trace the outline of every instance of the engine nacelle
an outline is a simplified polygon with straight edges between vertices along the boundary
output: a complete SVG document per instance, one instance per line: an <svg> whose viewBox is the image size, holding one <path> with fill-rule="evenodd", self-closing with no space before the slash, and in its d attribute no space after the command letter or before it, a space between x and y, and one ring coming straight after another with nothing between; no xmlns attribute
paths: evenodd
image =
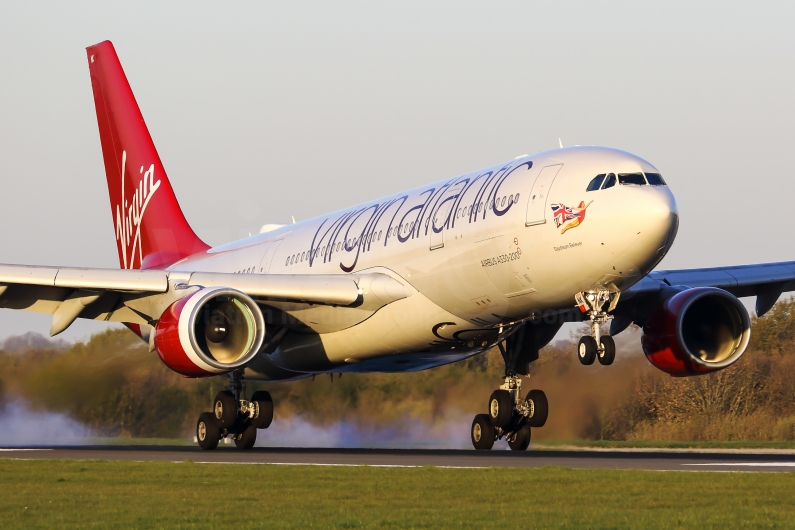
<svg viewBox="0 0 795 530"><path fill-rule="evenodd" d="M154 330L155 347L161 359L170 369L188 377L202 377L226 373L246 365L260 351L265 335L265 326L262 314L256 303L249 296L239 291L222 286L201 289L175 302L164 312Z"/></svg>
<svg viewBox="0 0 795 530"><path fill-rule="evenodd" d="M728 367L739 359L747 348L750 337L750 321L747 310L735 296L721 289L706 287L683 290L661 303L652 311L643 328L642 347L649 361L656 367L674 376L685 376L705 374Z"/></svg>

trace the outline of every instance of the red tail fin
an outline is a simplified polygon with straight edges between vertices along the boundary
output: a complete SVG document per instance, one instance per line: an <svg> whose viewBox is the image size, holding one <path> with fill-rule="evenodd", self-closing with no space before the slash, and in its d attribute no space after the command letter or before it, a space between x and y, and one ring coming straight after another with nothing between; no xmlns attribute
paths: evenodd
<svg viewBox="0 0 795 530"><path fill-rule="evenodd" d="M148 269L165 267L187 256L210 248L196 236L184 217L165 172L132 91L111 42L106 41L87 48L88 60L113 217L121 267Z"/></svg>

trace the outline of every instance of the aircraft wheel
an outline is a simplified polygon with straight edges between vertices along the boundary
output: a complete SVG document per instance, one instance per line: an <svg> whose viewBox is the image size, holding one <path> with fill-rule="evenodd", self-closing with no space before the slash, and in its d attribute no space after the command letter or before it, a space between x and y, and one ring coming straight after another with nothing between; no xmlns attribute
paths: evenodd
<svg viewBox="0 0 795 530"><path fill-rule="evenodd" d="M505 428L510 423L513 415L514 407L513 399L509 391L500 389L493 392L489 401L489 415L495 427Z"/></svg>
<svg viewBox="0 0 795 530"><path fill-rule="evenodd" d="M595 359L597 351L597 346L594 338L586 335L580 338L578 345L578 357L582 365L592 365Z"/></svg>
<svg viewBox="0 0 795 530"><path fill-rule="evenodd" d="M529 446L531 438L531 429L530 425L526 423L515 432L513 439L508 441L510 449L514 451L525 451Z"/></svg>
<svg viewBox="0 0 795 530"><path fill-rule="evenodd" d="M200 414L197 424L196 435L198 443L201 449L206 450L212 450L216 448L220 439L220 431L215 416L211 413L205 412Z"/></svg>
<svg viewBox="0 0 795 530"><path fill-rule="evenodd" d="M493 446L495 439L494 425L489 415L483 414L479 414L475 416L472 424L471 433L471 438L473 445L476 450L490 450Z"/></svg>
<svg viewBox="0 0 795 530"><path fill-rule="evenodd" d="M257 417L251 419L251 425L258 429L264 429L269 427L273 418L273 402L270 394L266 391L257 391L252 396L251 401L257 403L259 411Z"/></svg>
<svg viewBox="0 0 795 530"><path fill-rule="evenodd" d="M548 418L548 401L544 392L540 390L531 390L526 397L526 402L534 413L528 419L528 425L531 427L540 427L544 426Z"/></svg>
<svg viewBox="0 0 795 530"><path fill-rule="evenodd" d="M600 340L603 351L599 352L598 357L599 363L603 365L608 365L612 364L615 358L615 344L614 339L610 336L602 336Z"/></svg>
<svg viewBox="0 0 795 530"><path fill-rule="evenodd" d="M230 391L224 390L217 394L213 403L213 412L221 427L228 429L234 425L237 415L237 402L233 395Z"/></svg>
<svg viewBox="0 0 795 530"><path fill-rule="evenodd" d="M255 444L257 435L257 428L250 424L243 432L234 436L234 442L237 448L241 450L247 450L253 448Z"/></svg>

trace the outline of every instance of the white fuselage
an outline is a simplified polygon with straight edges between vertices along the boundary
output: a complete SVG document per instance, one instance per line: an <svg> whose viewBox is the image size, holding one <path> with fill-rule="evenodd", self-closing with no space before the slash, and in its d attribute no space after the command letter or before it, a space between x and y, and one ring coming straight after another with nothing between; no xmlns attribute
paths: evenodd
<svg viewBox="0 0 795 530"><path fill-rule="evenodd" d="M674 239L678 220L675 199L667 185L622 185L586 192L587 185L597 174L657 172L647 161L623 151L597 147L572 147L536 154L294 224L288 225L187 258L169 269L254 274L353 274L365 271L386 273L412 289L412 295L373 312L363 308L344 310L287 303L265 317L277 326L287 325L291 330L259 366L255 361L248 369L248 378L278 379L325 371L396 371L429 367L472 355L492 345L499 326L572 308L576 293L604 287L616 291L628 288L661 261Z"/></svg>

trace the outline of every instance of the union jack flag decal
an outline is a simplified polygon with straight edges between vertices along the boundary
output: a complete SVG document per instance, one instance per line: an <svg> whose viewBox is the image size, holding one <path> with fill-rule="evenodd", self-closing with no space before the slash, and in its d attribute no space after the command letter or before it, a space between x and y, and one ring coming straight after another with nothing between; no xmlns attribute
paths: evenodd
<svg viewBox="0 0 795 530"><path fill-rule="evenodd" d="M582 200L577 207L572 207L566 206L562 203L559 203L551 205L554 220L557 228L561 228L562 225L561 234L570 229L580 225L584 221L586 208L594 201L589 202L587 206Z"/></svg>

